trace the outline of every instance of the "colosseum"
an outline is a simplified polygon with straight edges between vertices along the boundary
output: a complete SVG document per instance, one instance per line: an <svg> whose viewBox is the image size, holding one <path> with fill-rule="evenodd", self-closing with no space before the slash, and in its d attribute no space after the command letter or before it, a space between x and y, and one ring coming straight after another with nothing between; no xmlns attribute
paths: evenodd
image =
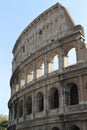
<svg viewBox="0 0 87 130"><path fill-rule="evenodd" d="M84 32L84 28L80 25L76 25L73 21L66 8L65 8L61 4L57 3L45 11L32 21L24 30L17 39L13 49L12 75L10 81L11 91L11 95L10 99L8 103L9 111L9 123L8 130L87 130L87 44L85 43ZM74 61L74 63L70 62Z"/></svg>

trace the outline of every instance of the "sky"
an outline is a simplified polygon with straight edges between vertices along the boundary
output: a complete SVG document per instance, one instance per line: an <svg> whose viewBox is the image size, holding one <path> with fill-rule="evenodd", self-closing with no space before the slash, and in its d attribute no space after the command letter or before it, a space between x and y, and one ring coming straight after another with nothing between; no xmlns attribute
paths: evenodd
<svg viewBox="0 0 87 130"><path fill-rule="evenodd" d="M10 84L9 84L12 72L12 57L13 59L12 50L14 45L16 41L20 34L25 28L30 23L39 15L44 11L50 7L58 2L65 6L73 19L76 25L79 24L81 24L84 28L85 34L85 38L87 42L87 0L0 0L0 114L8 115L8 102L10 98Z"/></svg>

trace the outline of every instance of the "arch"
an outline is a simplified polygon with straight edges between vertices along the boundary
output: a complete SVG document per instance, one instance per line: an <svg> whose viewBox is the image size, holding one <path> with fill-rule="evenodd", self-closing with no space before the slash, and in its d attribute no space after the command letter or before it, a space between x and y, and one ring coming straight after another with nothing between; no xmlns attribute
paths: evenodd
<svg viewBox="0 0 87 130"><path fill-rule="evenodd" d="M14 119L18 118L17 117L17 106L18 106L17 102L14 102Z"/></svg>
<svg viewBox="0 0 87 130"><path fill-rule="evenodd" d="M38 78L44 75L44 62L43 58L39 58L37 61L36 70L36 77Z"/></svg>
<svg viewBox="0 0 87 130"><path fill-rule="evenodd" d="M64 67L66 67L77 63L77 59L76 50L76 46L75 48L72 44L71 46L67 47L65 51L64 62Z"/></svg>
<svg viewBox="0 0 87 130"><path fill-rule="evenodd" d="M32 112L32 100L31 96L28 96L26 99L26 115L30 115Z"/></svg>
<svg viewBox="0 0 87 130"><path fill-rule="evenodd" d="M74 105L79 104L79 99L78 92L78 88L76 84L74 83L69 83L66 88L65 93L66 104L69 105Z"/></svg>
<svg viewBox="0 0 87 130"><path fill-rule="evenodd" d="M70 104L73 105L78 104L79 103L78 92L78 86L77 88L76 84L72 84L71 86L70 93Z"/></svg>
<svg viewBox="0 0 87 130"><path fill-rule="evenodd" d="M56 51L55 51L53 52L49 55L49 57L48 70L49 74L50 73L54 71L59 69L59 63L58 65L59 62L58 55Z"/></svg>
<svg viewBox="0 0 87 130"><path fill-rule="evenodd" d="M80 128L78 126L74 125L73 124L70 128L70 130L80 130Z"/></svg>
<svg viewBox="0 0 87 130"><path fill-rule="evenodd" d="M20 90L19 89L19 75L17 75L15 79L15 83L16 91Z"/></svg>
<svg viewBox="0 0 87 130"><path fill-rule="evenodd" d="M54 71L59 69L59 65L58 64L59 60L58 62L59 58L58 60L58 55L55 55L53 60L54 70Z"/></svg>
<svg viewBox="0 0 87 130"><path fill-rule="evenodd" d="M49 92L49 108L54 109L59 107L59 94L57 88L51 88Z"/></svg>
<svg viewBox="0 0 87 130"><path fill-rule="evenodd" d="M24 54L25 50L25 45L23 45L22 47L22 51Z"/></svg>
<svg viewBox="0 0 87 130"><path fill-rule="evenodd" d="M59 130L59 128L57 127L53 127L52 130Z"/></svg>
<svg viewBox="0 0 87 130"><path fill-rule="evenodd" d="M28 64L27 73L27 83L31 82L33 79L33 72L34 74L33 69L33 65L31 63L29 66Z"/></svg>
<svg viewBox="0 0 87 130"><path fill-rule="evenodd" d="M76 56L76 49L75 48L71 48L73 49L69 50L68 54L68 58L69 64L70 65L76 64L77 61Z"/></svg>
<svg viewBox="0 0 87 130"><path fill-rule="evenodd" d="M19 117L20 119L23 115L23 100L20 100L19 103Z"/></svg>
<svg viewBox="0 0 87 130"><path fill-rule="evenodd" d="M24 86L25 82L25 71L23 69L20 73L20 88L22 88Z"/></svg>
<svg viewBox="0 0 87 130"><path fill-rule="evenodd" d="M44 102L43 93L41 92L39 92L36 97L36 111L38 112L42 112L44 108Z"/></svg>

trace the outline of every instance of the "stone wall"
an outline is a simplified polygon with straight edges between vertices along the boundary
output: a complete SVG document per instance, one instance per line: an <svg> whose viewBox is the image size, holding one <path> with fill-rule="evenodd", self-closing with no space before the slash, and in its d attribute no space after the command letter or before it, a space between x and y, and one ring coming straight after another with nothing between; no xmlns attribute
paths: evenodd
<svg viewBox="0 0 87 130"><path fill-rule="evenodd" d="M86 130L87 128L87 88L87 46L84 42L84 31L82 25L75 25L67 11L63 6L58 3L53 6L44 12L33 21L21 34L17 40L13 49L13 55L12 74L10 82L11 88L11 97L8 104L9 108L9 125L8 130L10 130L15 125L15 130L50 130L48 129L55 130ZM72 57L69 56L69 52L74 48L75 58L76 60L74 64L69 64L69 61Z"/></svg>

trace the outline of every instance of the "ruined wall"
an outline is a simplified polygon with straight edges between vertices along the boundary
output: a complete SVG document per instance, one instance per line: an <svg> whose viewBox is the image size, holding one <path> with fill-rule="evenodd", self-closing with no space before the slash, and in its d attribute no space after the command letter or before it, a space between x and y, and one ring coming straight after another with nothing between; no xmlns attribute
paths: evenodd
<svg viewBox="0 0 87 130"><path fill-rule="evenodd" d="M53 6L44 12L39 16L27 27L25 29L21 34L17 40L13 49L13 55L12 74L10 83L11 87L11 97L8 104L9 108L9 119L10 121L8 129L9 130L14 126L16 130L50 130L48 129L55 130L82 130L80 129L86 130L87 128L86 124L87 116L87 58L87 46L84 41L84 31L82 25L75 25L67 11L63 6L58 3ZM75 63L70 65L70 59L72 58L69 54L73 48L74 49L75 57Z"/></svg>

